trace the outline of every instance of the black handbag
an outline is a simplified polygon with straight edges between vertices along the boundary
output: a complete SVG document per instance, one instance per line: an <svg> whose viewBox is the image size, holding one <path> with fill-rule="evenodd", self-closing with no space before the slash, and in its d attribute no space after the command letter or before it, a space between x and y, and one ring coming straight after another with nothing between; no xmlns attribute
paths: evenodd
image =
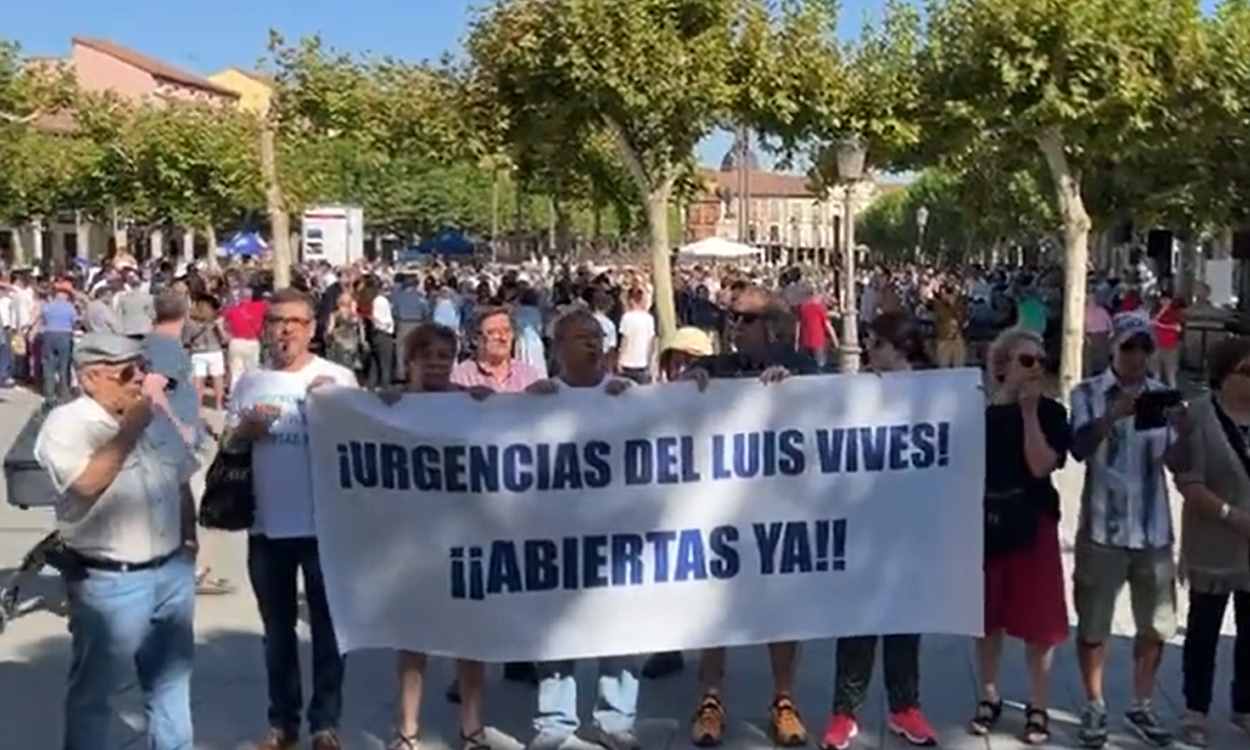
<svg viewBox="0 0 1250 750"><path fill-rule="evenodd" d="M987 558L996 557L1026 547L1035 540L1038 528L1039 514L1037 506L1025 489L996 492L986 491L984 507L985 519L984 551Z"/></svg>
<svg viewBox="0 0 1250 750"><path fill-rule="evenodd" d="M252 453L250 448L241 452L231 452L224 449L218 451L206 475L206 488L200 504L198 519L199 524L205 528L229 531L250 530L254 523L256 506L253 486Z"/></svg>

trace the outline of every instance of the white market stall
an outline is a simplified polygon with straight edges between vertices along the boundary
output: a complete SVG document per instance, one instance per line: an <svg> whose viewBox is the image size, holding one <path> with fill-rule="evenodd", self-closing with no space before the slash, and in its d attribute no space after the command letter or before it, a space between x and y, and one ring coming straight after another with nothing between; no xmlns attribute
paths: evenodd
<svg viewBox="0 0 1250 750"><path fill-rule="evenodd" d="M764 257L764 250L718 237L710 237L681 247L678 252L678 260L696 260L739 261L743 260L762 261Z"/></svg>

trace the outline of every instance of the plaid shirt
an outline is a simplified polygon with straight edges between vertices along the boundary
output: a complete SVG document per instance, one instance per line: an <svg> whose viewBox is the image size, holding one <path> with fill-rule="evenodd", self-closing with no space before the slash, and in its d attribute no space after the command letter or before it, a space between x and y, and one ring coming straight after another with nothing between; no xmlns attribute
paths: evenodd
<svg viewBox="0 0 1250 750"><path fill-rule="evenodd" d="M535 382L542 379L541 374L527 363L515 359L511 361L507 375L503 381L499 382L494 375L483 368L475 358L459 362L452 371L451 382L466 388L486 386L500 393L518 393L523 391Z"/></svg>
<svg viewBox="0 0 1250 750"><path fill-rule="evenodd" d="M1171 547L1174 537L1164 455L1174 437L1170 428L1140 431L1134 427L1134 418L1130 416L1117 422L1094 453L1086 459L1087 471L1081 502L1080 533L1095 544L1130 549L1159 549ZM1105 373L1082 382L1073 390L1071 401L1073 435L1107 412L1112 393L1118 386L1118 379L1110 367ZM1144 392L1166 390L1168 386L1150 377L1146 382Z"/></svg>

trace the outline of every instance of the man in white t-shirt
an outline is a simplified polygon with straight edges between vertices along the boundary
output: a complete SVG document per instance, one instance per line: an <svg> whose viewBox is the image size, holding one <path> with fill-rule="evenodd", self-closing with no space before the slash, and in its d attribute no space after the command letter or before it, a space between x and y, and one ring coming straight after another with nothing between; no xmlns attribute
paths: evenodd
<svg viewBox="0 0 1250 750"><path fill-rule="evenodd" d="M269 731L257 750L285 750L298 746L302 710L296 627L298 618L297 575L302 568L313 647L313 692L307 711L313 750L335 750L341 746L337 731L341 715L344 663L338 648L326 598L313 517L310 458L303 405L308 391L326 384L356 387L354 373L309 352L315 328L315 306L311 298L296 290L284 288L272 297L265 319L265 333L271 346L271 367L242 375L231 400L229 450L252 449L256 518L249 540L248 569L264 626L265 655L269 690Z"/></svg>
<svg viewBox="0 0 1250 750"><path fill-rule="evenodd" d="M646 385L652 382L652 364L655 352L656 332L656 324L653 316L645 307L645 294L641 288L634 288L629 291L627 298L628 310L621 319L620 328L620 348L618 358L618 368L621 375L628 378L641 385Z"/></svg>

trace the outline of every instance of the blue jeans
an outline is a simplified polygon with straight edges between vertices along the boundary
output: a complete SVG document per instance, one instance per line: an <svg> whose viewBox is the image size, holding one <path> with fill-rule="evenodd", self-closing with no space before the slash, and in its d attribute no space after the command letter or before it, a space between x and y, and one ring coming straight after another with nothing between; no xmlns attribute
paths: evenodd
<svg viewBox="0 0 1250 750"><path fill-rule="evenodd" d="M638 693L638 681L633 668L633 657L624 656L599 658L598 694L593 714L595 723L603 732L614 733L632 730L635 722ZM573 734L580 726L577 710L577 687L575 675L576 661L538 663L539 678L538 712L534 719L534 727L539 733Z"/></svg>
<svg viewBox="0 0 1250 750"><path fill-rule="evenodd" d="M342 710L342 687L344 676L344 660L339 651L326 598L316 538L270 539L260 535L250 535L248 545L248 571L263 623L269 699L268 719L271 726L297 736L301 724L302 688L296 629L298 616L297 575L302 568L312 639L313 692L307 711L310 732L338 728Z"/></svg>
<svg viewBox="0 0 1250 750"><path fill-rule="evenodd" d="M0 386L2 386L13 378L13 360L11 344L11 334L8 330L0 328Z"/></svg>
<svg viewBox="0 0 1250 750"><path fill-rule="evenodd" d="M72 659L65 703L65 729L64 750L93 750L112 746L107 734L112 720L111 698L135 671L145 699L149 750L189 750L193 747L190 689L194 648L193 619L195 598L194 565L189 557L179 555L156 569L124 573L89 570L85 580L68 582L69 628L72 638Z"/></svg>
<svg viewBox="0 0 1250 750"><path fill-rule="evenodd" d="M55 398L60 401L65 401L69 398L71 386L70 369L73 344L72 333L57 331L47 331L42 334L41 343L41 357L43 388L43 397L50 402Z"/></svg>

